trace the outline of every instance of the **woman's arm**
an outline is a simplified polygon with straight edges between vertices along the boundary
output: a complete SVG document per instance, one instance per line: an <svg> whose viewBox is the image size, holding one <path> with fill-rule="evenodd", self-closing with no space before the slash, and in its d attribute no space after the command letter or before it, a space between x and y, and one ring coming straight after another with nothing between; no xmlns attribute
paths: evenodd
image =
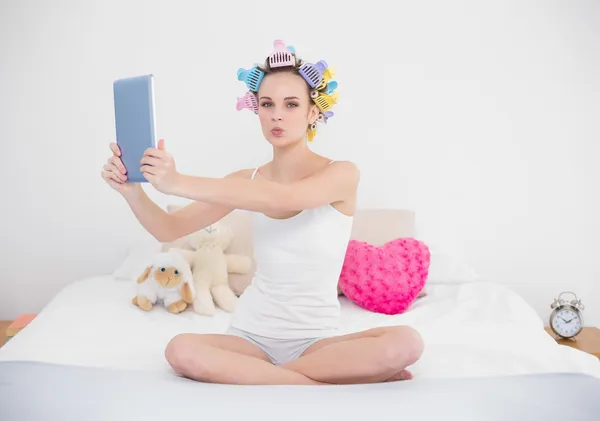
<svg viewBox="0 0 600 421"><path fill-rule="evenodd" d="M262 212L299 211L318 207L332 203L346 200L353 197L358 186L360 175L358 168L351 162L340 161L327 166L322 170L304 179L288 184L283 184L262 179L236 178L216 178L200 177L178 174L171 184L165 188L165 193L226 207Z"/></svg>
<svg viewBox="0 0 600 421"><path fill-rule="evenodd" d="M220 178L198 177L180 174L177 170L172 156L164 148L164 142L159 142L159 149L149 148L140 162L143 175L156 189L163 193L182 197L231 209L240 209L260 212L283 211L299 211L318 207L353 198L358 185L360 176L358 168L353 162L337 161L314 174L301 180L288 184L278 183L261 179L252 179L248 177L232 177Z"/></svg>
<svg viewBox="0 0 600 421"><path fill-rule="evenodd" d="M198 202L194 202L171 214L165 211L153 202L140 186L124 198L138 220L147 231L160 242L170 242L210 225L219 220L235 209L217 204ZM240 170L228 175L223 179L238 179L249 178L252 170Z"/></svg>

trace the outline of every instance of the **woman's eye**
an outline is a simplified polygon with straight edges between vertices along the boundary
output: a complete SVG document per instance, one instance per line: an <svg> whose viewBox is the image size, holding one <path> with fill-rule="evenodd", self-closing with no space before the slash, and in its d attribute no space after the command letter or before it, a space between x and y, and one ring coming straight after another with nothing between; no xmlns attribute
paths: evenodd
<svg viewBox="0 0 600 421"><path fill-rule="evenodd" d="M263 103L262 106L264 107L272 105L269 103Z"/></svg>
<svg viewBox="0 0 600 421"><path fill-rule="evenodd" d="M289 103L288 105L293 107L297 107L299 105L295 103Z"/></svg>

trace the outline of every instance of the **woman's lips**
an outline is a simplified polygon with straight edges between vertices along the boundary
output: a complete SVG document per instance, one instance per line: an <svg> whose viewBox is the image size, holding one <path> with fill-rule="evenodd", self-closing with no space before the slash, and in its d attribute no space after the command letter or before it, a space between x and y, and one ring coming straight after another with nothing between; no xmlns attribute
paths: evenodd
<svg viewBox="0 0 600 421"><path fill-rule="evenodd" d="M276 128L272 129L271 133L276 136L281 136L283 133L283 129L279 128Z"/></svg>

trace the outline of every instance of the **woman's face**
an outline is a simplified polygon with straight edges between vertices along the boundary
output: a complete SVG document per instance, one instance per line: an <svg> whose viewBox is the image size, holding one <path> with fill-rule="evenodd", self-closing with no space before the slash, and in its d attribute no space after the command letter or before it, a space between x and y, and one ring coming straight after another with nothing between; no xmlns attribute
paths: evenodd
<svg viewBox="0 0 600 421"><path fill-rule="evenodd" d="M303 140L309 125L315 121L319 114L318 109L310 98L308 86L301 76L286 72L268 74L261 82L257 95L258 105L258 114L265 138L274 146L283 146Z"/></svg>

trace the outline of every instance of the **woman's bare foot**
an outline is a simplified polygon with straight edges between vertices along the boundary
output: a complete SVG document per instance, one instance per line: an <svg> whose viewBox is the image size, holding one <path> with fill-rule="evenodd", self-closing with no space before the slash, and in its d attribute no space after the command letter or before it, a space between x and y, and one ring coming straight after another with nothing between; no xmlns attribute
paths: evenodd
<svg viewBox="0 0 600 421"><path fill-rule="evenodd" d="M390 378L391 379L386 380L386 382L400 381L405 380L410 380L414 377L413 376L411 372L405 369L395 375Z"/></svg>

